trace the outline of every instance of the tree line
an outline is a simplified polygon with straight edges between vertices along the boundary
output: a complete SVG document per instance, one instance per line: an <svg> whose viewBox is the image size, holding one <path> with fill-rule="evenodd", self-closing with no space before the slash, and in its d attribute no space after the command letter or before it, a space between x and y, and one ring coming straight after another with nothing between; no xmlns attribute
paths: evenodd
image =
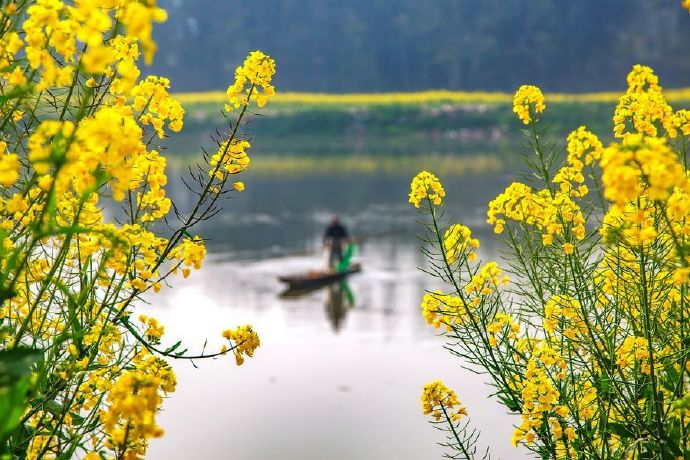
<svg viewBox="0 0 690 460"><path fill-rule="evenodd" d="M170 12L170 20L155 30L159 51L151 71L171 76L174 91L222 90L233 77L234 66L251 49L262 49L275 57L280 71L275 83L280 90L338 92L365 91L408 91L434 88L511 91L524 82L537 84L547 91L582 91L619 90L625 88L625 76L634 63L645 63L655 69L666 86L688 86L690 81L690 16L679 5L679 0L580 0L573 2L558 0L282 0L254 0L250 2L206 0L161 0L160 4Z"/></svg>

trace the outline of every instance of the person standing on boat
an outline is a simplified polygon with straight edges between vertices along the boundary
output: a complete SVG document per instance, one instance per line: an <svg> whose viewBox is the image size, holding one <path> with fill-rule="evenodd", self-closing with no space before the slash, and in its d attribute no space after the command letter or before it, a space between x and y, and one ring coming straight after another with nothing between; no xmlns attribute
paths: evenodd
<svg viewBox="0 0 690 460"><path fill-rule="evenodd" d="M324 235L324 244L329 250L329 265L331 268L335 268L342 258L343 248L349 237L346 229L340 222L337 216L333 216L330 225L328 226Z"/></svg>

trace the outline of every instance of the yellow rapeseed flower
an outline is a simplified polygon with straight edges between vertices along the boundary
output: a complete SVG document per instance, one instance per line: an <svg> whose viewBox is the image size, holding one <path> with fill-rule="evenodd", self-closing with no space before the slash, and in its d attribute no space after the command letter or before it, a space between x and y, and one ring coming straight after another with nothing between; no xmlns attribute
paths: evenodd
<svg viewBox="0 0 690 460"><path fill-rule="evenodd" d="M513 103L513 111L524 124L526 124L537 119L539 114L543 113L546 107L544 101L544 97L541 91L537 86L529 85L523 85L515 92Z"/></svg>
<svg viewBox="0 0 690 460"><path fill-rule="evenodd" d="M163 129L164 123L168 122L168 127L171 131L176 132L180 131L183 126L183 119L185 111L179 101L169 95L170 82L167 78L152 76L148 77L133 87L130 94L133 99L133 108L140 113L139 119L143 125L152 125L160 138L163 138L165 134Z"/></svg>
<svg viewBox="0 0 690 460"><path fill-rule="evenodd" d="M584 196L588 193L588 187L584 184L585 178L582 172L584 166L592 164L595 160L599 160L604 150L601 141L594 134L587 130L584 126L580 126L579 128L569 134L567 140L567 164L558 170L554 176L553 183L558 184L561 192L568 194L574 198L580 198Z"/></svg>
<svg viewBox="0 0 690 460"><path fill-rule="evenodd" d="M6 152L6 144L4 141L0 141L0 184L5 187L9 187L15 183L19 176L20 164L18 155Z"/></svg>
<svg viewBox="0 0 690 460"><path fill-rule="evenodd" d="M488 325L486 329L490 346L493 347L497 347L498 343L497 334L507 332L507 337L511 339L516 339L517 335L520 330L520 325L514 321L510 315L503 313L497 313L494 317L492 322Z"/></svg>
<svg viewBox="0 0 690 460"><path fill-rule="evenodd" d="M581 189L577 193L573 193L570 187L564 187L553 194L545 189L535 192L527 185L516 182L507 187L505 191L489 203L489 208L487 212L487 224L494 226L494 233L501 233L504 229L507 219L536 226L542 233L542 241L544 245L551 245L554 241L554 237L564 235L564 225L571 226L573 233L577 239L582 240L585 236L585 220L581 209L571 196L579 196L587 191Z"/></svg>
<svg viewBox="0 0 690 460"><path fill-rule="evenodd" d="M198 236L194 236L193 238L186 238L170 252L169 258L177 261L183 265L182 274L186 278L190 275L190 266L197 270L201 268L202 262L206 255L206 249L202 239Z"/></svg>
<svg viewBox="0 0 690 460"><path fill-rule="evenodd" d="M244 364L244 355L252 357L255 351L260 345L260 340L258 334L253 329L251 325L246 325L233 329L229 329L221 333L223 337L233 342L235 347L233 351L236 359L236 363L238 366ZM224 345L223 352L227 349Z"/></svg>
<svg viewBox="0 0 690 460"><path fill-rule="evenodd" d="M602 175L601 179L606 197L617 205L623 207L630 201L635 200L643 194L652 200L667 200L672 194L674 186L687 191L690 186L682 164L675 153L667 144L664 138L647 137L640 134L631 134L626 136L620 144L615 143L605 149L601 161Z"/></svg>
<svg viewBox="0 0 690 460"><path fill-rule="evenodd" d="M479 241L472 237L471 230L466 226L458 224L454 224L447 229L444 235L443 243L447 261L450 265L459 259L461 255L465 255L468 261L473 261L476 259L476 254L473 249L479 248Z"/></svg>
<svg viewBox="0 0 690 460"><path fill-rule="evenodd" d="M108 392L106 399L109 404L106 410L99 413L104 432L110 437L107 447L130 453L126 458L134 458L141 457L146 451L148 439L163 436L163 429L156 424L155 417L163 400L161 392L169 393L175 390L176 378L170 366L163 360L153 356L146 351L142 351L135 358L136 367L121 374L114 382Z"/></svg>
<svg viewBox="0 0 690 460"><path fill-rule="evenodd" d="M544 416L556 411L560 406L560 395L555 380L561 380L565 378L563 370L568 366L562 356L545 342L540 342L536 347L526 366L525 378L522 383L521 394L523 402L522 413L522 424L515 429L512 441L515 446L522 441L530 445L535 439L534 427L542 426Z"/></svg>
<svg viewBox="0 0 690 460"><path fill-rule="evenodd" d="M639 364L641 373L650 374L651 370L651 367L649 362L650 354L647 341L644 337L634 336L629 336L625 338L616 351L616 364L622 368L629 369Z"/></svg>
<svg viewBox="0 0 690 460"><path fill-rule="evenodd" d="M479 271L474 275L472 277L465 287L465 291L469 294L473 294L479 297L489 295L494 292L499 285L504 285L508 283L508 277L505 275L496 262L490 261L483 265Z"/></svg>
<svg viewBox="0 0 690 460"><path fill-rule="evenodd" d="M443 417L447 417L452 421L457 421L462 417L468 415L465 407L459 400L455 392L447 387L442 381L436 380L424 386L421 398L422 408L425 415L432 415L437 422Z"/></svg>
<svg viewBox="0 0 690 460"><path fill-rule="evenodd" d="M681 109L675 112L671 117L670 123L668 123L666 127L669 137L673 138L677 137L679 131L684 136L690 136L690 110Z"/></svg>
<svg viewBox="0 0 690 460"><path fill-rule="evenodd" d="M451 331L454 324L462 324L466 322L470 319L471 312L468 310L473 306L463 302L461 298L456 296L445 294L439 291L434 292L429 292L424 295L421 305L422 313L428 324L438 328L444 324L446 331Z"/></svg>
<svg viewBox="0 0 690 460"><path fill-rule="evenodd" d="M226 94L229 103L224 106L227 111L243 106L247 106L251 100L256 100L259 107L263 107L267 104L268 99L275 95L275 88L270 84L275 73L275 61L269 56L260 51L252 51L241 66L237 67L235 74L235 82L227 88Z"/></svg>
<svg viewBox="0 0 690 460"><path fill-rule="evenodd" d="M24 198L21 193L15 193L5 204L5 210L11 214L20 213L28 209L28 204Z"/></svg>
<svg viewBox="0 0 690 460"><path fill-rule="evenodd" d="M620 97L614 113L614 135L621 138L630 133L638 133L653 136L657 136L657 122L661 123L667 130L673 129L671 125L672 109L664 97L658 78L650 67L639 65L634 65L628 76L628 88L625 94Z"/></svg>
<svg viewBox="0 0 690 460"><path fill-rule="evenodd" d="M119 8L116 16L119 21L125 26L126 34L139 40L143 48L145 63L150 66L157 47L152 37L152 24L164 22L167 20L167 12L156 5L156 0L149 0L145 2L131 1L125 1L123 6Z"/></svg>
<svg viewBox="0 0 690 460"><path fill-rule="evenodd" d="M411 190L409 196L409 203L414 204L415 208L419 208L420 204L423 199L428 198L432 204L437 206L442 203L442 198L445 197L445 192L442 185L436 176L426 171L422 171L415 176L411 184Z"/></svg>

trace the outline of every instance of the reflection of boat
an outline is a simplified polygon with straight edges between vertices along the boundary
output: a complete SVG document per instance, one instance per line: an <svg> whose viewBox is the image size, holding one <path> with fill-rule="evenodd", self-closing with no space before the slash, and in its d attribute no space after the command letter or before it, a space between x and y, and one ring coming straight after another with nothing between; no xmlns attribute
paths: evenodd
<svg viewBox="0 0 690 460"><path fill-rule="evenodd" d="M329 320L332 325L335 332L338 333L348 312L354 306L355 298L346 280L336 283L335 283L328 286L328 294L325 306L327 315Z"/></svg>
<svg viewBox="0 0 690 460"><path fill-rule="evenodd" d="M282 295L289 296L290 291L302 293L310 291L344 279L350 275L361 271L361 264L355 263L350 265L347 269L342 271L324 270L312 271L302 275L282 276L278 279L288 285L288 290Z"/></svg>

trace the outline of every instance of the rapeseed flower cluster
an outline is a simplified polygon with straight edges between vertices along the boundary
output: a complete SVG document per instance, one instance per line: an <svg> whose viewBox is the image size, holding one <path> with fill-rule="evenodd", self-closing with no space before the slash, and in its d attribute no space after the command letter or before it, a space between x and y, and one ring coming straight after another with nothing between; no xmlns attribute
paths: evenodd
<svg viewBox="0 0 690 460"><path fill-rule="evenodd" d="M546 107L543 94L538 87L531 85L522 85L517 91L514 96L513 105L513 111L525 125L537 119L539 114L543 113Z"/></svg>
<svg viewBox="0 0 690 460"><path fill-rule="evenodd" d="M412 182L411 189L409 196L409 203L414 204L416 208L419 208L421 201L428 198L435 206L439 206L445 196L445 192L442 185L436 176L426 171L423 171L416 175Z"/></svg>
<svg viewBox="0 0 690 460"><path fill-rule="evenodd" d="M445 228L432 200L427 199L426 171L413 179L410 202L429 214L424 252L430 258L429 271L446 283L445 293L426 293L421 304L424 318L448 338L447 347L468 367L486 375L498 400L521 419L511 440L544 459L683 458L690 455L690 419L688 413L690 370L686 359L690 294L690 184L686 155L689 113L686 109L674 110L667 102L657 76L648 66L635 65L628 76L628 88L613 113L615 141L607 146L583 125L569 134L561 156L546 154L538 118L545 106L540 90L523 85L515 95L515 112L520 122L533 124L530 144L536 151L536 160L527 160L536 180L530 183L513 182L488 205L487 222L497 234L503 235L510 284L496 262L479 263L472 257L471 230L458 224ZM444 446L469 459L476 450L477 431L446 420L447 431L455 433Z"/></svg>
<svg viewBox="0 0 690 460"><path fill-rule="evenodd" d="M242 66L237 67L235 71L235 82L228 87L226 93L229 103L224 106L227 111L231 111L232 109L248 105L250 100L256 100L258 107L264 107L269 99L275 95L275 89L271 84L273 76L275 73L275 64L274 60L260 51L254 51L247 57Z"/></svg>
<svg viewBox="0 0 690 460"><path fill-rule="evenodd" d="M439 291L426 293L421 303L422 313L428 324L432 324L435 328L439 328L443 325L448 331L452 329L453 323L457 322L461 323L467 321L471 313L468 305L464 303L460 297L444 294Z"/></svg>
<svg viewBox="0 0 690 460"><path fill-rule="evenodd" d="M100 412L100 419L104 430L109 436L106 447L124 458L135 458L146 454L147 439L161 437L163 433L163 429L155 423L155 415L162 402L162 394L166 394L175 390L176 378L169 365L162 359L148 355L145 351L134 359L138 364L136 370L126 371L114 382L109 390L106 400L109 404L108 409Z"/></svg>
<svg viewBox="0 0 690 460"><path fill-rule="evenodd" d="M437 380L424 386L423 392L421 398L422 408L425 415L431 415L437 422L442 418L446 418L454 422L467 415L467 410L459 400L455 392L447 387L442 381Z"/></svg>
<svg viewBox="0 0 690 460"><path fill-rule="evenodd" d="M498 286L502 284L504 285L508 283L508 278L498 266L497 262L488 262L482 266L478 272L472 276L469 282L464 289L467 294L476 295L474 303L480 303L479 297L487 296L493 293Z"/></svg>
<svg viewBox="0 0 690 460"><path fill-rule="evenodd" d="M224 338L229 340L235 344L234 353L238 367L244 363L244 356L252 357L254 352L260 345L260 340L258 334L253 330L251 324L233 329L226 330L222 334ZM224 345L221 351L224 353L228 350Z"/></svg>
<svg viewBox="0 0 690 460"><path fill-rule="evenodd" d="M690 135L690 111L685 109L680 109L672 114L670 121L665 128L670 138L676 138L680 132L681 136L686 136Z"/></svg>
<svg viewBox="0 0 690 460"><path fill-rule="evenodd" d="M526 365L524 378L521 384L521 397L523 401L522 414L522 423L514 431L512 442L516 445L523 440L528 444L532 444L538 436L539 430L548 429L556 440L561 440L564 434L559 418L566 418L569 414L569 410L560 404L561 395L557 388L557 381L565 378L566 361L545 342L540 342L533 353ZM574 432L568 431L569 437L574 436ZM545 418L547 422L545 427L544 422Z"/></svg>
<svg viewBox="0 0 690 460"><path fill-rule="evenodd" d="M575 340L576 336L581 336L587 333L587 328L586 323L582 318L582 306L578 300L568 295L554 295L544 304L543 325L543 329L547 334L561 333L566 336L569 340Z"/></svg>
<svg viewBox="0 0 690 460"><path fill-rule="evenodd" d="M220 145L218 150L211 158L210 163L213 168L209 173L220 182L225 182L229 175L235 175L247 169L250 163L250 159L246 152L251 146L249 142L245 140L238 140L233 142L226 142Z"/></svg>
<svg viewBox="0 0 690 460"><path fill-rule="evenodd" d="M184 128L184 108L170 93L170 80L156 75L141 78L140 61L150 62L154 55L153 24L165 21L168 14L152 0L96 0L90 1L36 0L4 4L0 20L0 83L4 90L0 106L0 362L0 369L11 356L32 356L20 377L10 382L12 420L0 420L0 451L14 458L138 459L145 456L149 440L164 434L156 419L165 396L175 391L176 376L166 359L200 359L234 353L239 365L260 346L259 336L249 325L226 331L224 349L217 353L191 353L179 342L168 346L163 323L138 309L141 297L159 292L180 272L185 279L202 266L207 252L202 238L195 235L195 227L215 214L223 194L244 189L244 183L226 184L226 179L247 169L249 144L233 128L241 124L251 101L262 107L275 92L270 82L275 72L275 61L259 51L252 52L237 73L228 96L239 112L220 141L221 155L207 158L202 172L186 181L198 198L185 216L166 194L167 162L156 142ZM164 219L169 229L164 236L158 232ZM112 203L122 211L111 213Z"/></svg>
<svg viewBox="0 0 690 460"><path fill-rule="evenodd" d="M487 326L488 338L489 343L492 347L496 347L498 343L497 335L501 334L507 338L512 340L517 338L520 331L520 324L514 321L514 320L510 315L503 313L497 313L494 317L492 322Z"/></svg>
<svg viewBox="0 0 690 460"><path fill-rule="evenodd" d="M144 191L137 194L137 204L139 208L143 213L141 217L142 222L151 222L159 220L165 217L171 209L172 202L167 196L164 188L167 183L167 178L165 171L167 160L155 150L152 150L137 158L133 167L136 179L130 182L129 190L139 190L142 186L146 187Z"/></svg>
<svg viewBox="0 0 690 460"><path fill-rule="evenodd" d="M585 220L581 209L571 197L571 189L567 187L553 193L546 189L534 191L527 185L520 183L513 183L501 194L489 203L488 218L487 222L494 227L494 233L501 234L506 226L506 219L536 227L541 233L542 242L546 245L551 245L557 237L563 239L571 235L580 240L585 237Z"/></svg>
<svg viewBox="0 0 690 460"><path fill-rule="evenodd" d="M557 171L553 178L553 183L558 185L560 192L567 194L572 198L582 198L590 192L585 182L586 179L583 170L586 166L591 168L594 162L599 160L604 150L602 144L598 137L582 126L569 134L567 140L567 153L566 164Z"/></svg>
<svg viewBox="0 0 690 460"><path fill-rule="evenodd" d="M18 154L7 152L7 143L3 141L0 141L0 184L6 188L11 186L18 180L20 165Z"/></svg>
<svg viewBox="0 0 690 460"><path fill-rule="evenodd" d="M628 336L625 339L616 352L616 364L622 368L628 368L636 364L640 366L640 371L644 374L651 374L651 367L648 361L650 357L650 352L648 348L648 344L644 337Z"/></svg>
<svg viewBox="0 0 690 460"><path fill-rule="evenodd" d="M141 314L138 319L146 328L144 334L150 343L156 344L160 343L160 341L165 329L163 325L154 318L143 314Z"/></svg>
<svg viewBox="0 0 690 460"><path fill-rule="evenodd" d="M206 254L206 249L199 235L192 238L184 238L180 245L176 246L170 253L170 258L177 260L182 267L182 272L184 277L187 278L191 272L191 268L200 269Z"/></svg>
<svg viewBox="0 0 690 460"><path fill-rule="evenodd" d="M184 110L179 102L168 94L170 83L168 79L163 77L149 76L131 89L131 95L133 98L133 107L135 111L139 113L139 120L144 125L152 125L160 139L165 136L164 125L167 121L169 130L174 132L178 132L182 129L183 125Z"/></svg>
<svg viewBox="0 0 690 460"><path fill-rule="evenodd" d="M628 89L625 95L621 96L616 107L614 117L614 136L623 138L626 131L635 132L651 136L656 136L659 123L665 127L669 125L673 111L664 96L658 78L650 67L639 65L635 65L628 76Z"/></svg>
<svg viewBox="0 0 690 460"><path fill-rule="evenodd" d="M628 134L620 144L613 144L604 151L600 164L603 173L601 178L605 193L605 197L617 206L623 206L643 195L651 200L665 201L670 197L676 187L687 190L688 182L683 165L679 162L676 154L667 144L665 138L648 137L641 134Z"/></svg>
<svg viewBox="0 0 690 460"><path fill-rule="evenodd" d="M447 260L449 264L454 264L463 254L470 262L476 260L476 253L472 250L467 251L467 249L475 249L479 248L479 241L472 237L471 230L466 226L458 224L454 224L448 228L444 234L444 247Z"/></svg>

